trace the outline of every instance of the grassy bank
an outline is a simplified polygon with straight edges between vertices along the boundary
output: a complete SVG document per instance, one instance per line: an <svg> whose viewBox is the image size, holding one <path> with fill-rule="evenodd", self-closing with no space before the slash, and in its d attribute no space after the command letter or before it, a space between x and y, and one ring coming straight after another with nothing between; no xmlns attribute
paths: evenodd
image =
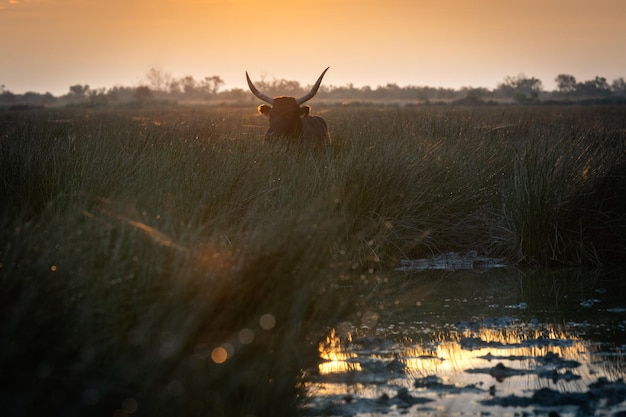
<svg viewBox="0 0 626 417"><path fill-rule="evenodd" d="M0 365L4 371L0 401L9 415L111 415L115 412L146 416L199 415L294 415L298 403L300 372L315 360L320 334L342 315L360 313L360 303L384 284L387 272L400 258L415 258L453 249L507 257L511 263L554 266L567 265L601 266L621 263L626 248L625 109L617 107L324 108L334 142L329 153L320 154L260 144L266 121L255 116L254 109L205 110L199 109L100 111L66 110L0 113L0 278L3 288L0 310Z"/></svg>

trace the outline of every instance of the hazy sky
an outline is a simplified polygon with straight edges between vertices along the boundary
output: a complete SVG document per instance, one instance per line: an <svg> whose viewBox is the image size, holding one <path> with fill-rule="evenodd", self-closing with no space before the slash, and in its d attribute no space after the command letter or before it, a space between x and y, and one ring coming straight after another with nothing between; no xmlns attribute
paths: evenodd
<svg viewBox="0 0 626 417"><path fill-rule="evenodd" d="M325 67L331 66L323 84L341 86L348 84L376 86L394 82L400 85L426 85L458 88L464 86L495 88L507 76L522 73L542 79L545 88L553 89L555 76L561 73L573 74L580 82L602 75L610 81L626 74L626 0L0 0L0 85L15 93L30 91L66 94L70 85L87 83L92 87L135 86L146 80L147 71L153 67L178 77L190 75L198 79L217 74L226 82L224 88L245 87L245 70L249 71L253 80L283 78L311 85Z"/></svg>

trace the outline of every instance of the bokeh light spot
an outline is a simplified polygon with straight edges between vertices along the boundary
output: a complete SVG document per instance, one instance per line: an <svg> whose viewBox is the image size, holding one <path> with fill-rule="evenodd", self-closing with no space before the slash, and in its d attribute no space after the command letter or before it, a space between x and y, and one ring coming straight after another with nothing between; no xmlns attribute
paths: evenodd
<svg viewBox="0 0 626 417"><path fill-rule="evenodd" d="M240 331L238 336L240 343L245 344L249 344L253 342L255 335L253 330L246 328L245 328Z"/></svg>
<svg viewBox="0 0 626 417"><path fill-rule="evenodd" d="M260 319L260 326L264 329L266 330L270 330L275 327L276 321L275 317L271 314L267 313L267 314L262 315Z"/></svg>
<svg viewBox="0 0 626 417"><path fill-rule="evenodd" d="M221 347L216 347L211 353L211 358L215 363L220 364L225 362L228 358L228 354L227 350L223 347L219 346Z"/></svg>

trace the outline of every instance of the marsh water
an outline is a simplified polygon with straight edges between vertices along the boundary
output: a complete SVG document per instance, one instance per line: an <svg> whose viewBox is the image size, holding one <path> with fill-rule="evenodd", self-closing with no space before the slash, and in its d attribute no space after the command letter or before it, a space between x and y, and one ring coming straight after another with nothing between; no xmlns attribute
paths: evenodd
<svg viewBox="0 0 626 417"><path fill-rule="evenodd" d="M389 277L372 308L330 329L320 348L319 367L307 373L305 414L316 416L387 416L400 415L433 416L458 416L589 415L626 416L626 385L622 380L626 373L626 279L624 271L539 270L525 271L513 268L490 268L486 270L406 270Z"/></svg>

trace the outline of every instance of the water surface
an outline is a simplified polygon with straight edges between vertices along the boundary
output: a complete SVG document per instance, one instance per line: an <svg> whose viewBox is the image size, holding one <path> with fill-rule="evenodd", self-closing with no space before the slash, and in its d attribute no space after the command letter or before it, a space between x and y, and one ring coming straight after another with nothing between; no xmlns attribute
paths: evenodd
<svg viewBox="0 0 626 417"><path fill-rule="evenodd" d="M560 415L618 415L626 410L626 385L622 383L626 370L626 287L622 271L589 271L571 270L526 272L514 269L496 269L488 271L425 271L398 274L390 277L371 308L331 329L320 347L320 366L307 374L307 415L365 415L369 416L412 415L518 415L556 412Z"/></svg>

